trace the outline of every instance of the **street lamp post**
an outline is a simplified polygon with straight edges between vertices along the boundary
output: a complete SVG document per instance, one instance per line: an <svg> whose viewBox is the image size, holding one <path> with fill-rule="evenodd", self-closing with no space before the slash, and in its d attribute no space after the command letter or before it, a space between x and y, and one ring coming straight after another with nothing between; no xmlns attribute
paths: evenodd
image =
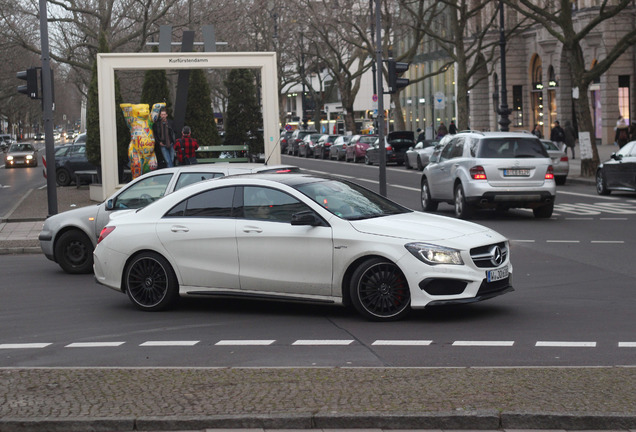
<svg viewBox="0 0 636 432"><path fill-rule="evenodd" d="M501 72L501 90L500 94L501 100L501 104L498 113L500 116L499 122L500 130L505 132L509 131L509 126L511 122L509 118L510 110L507 104L506 75L505 51L506 45L504 22L504 7L503 0L500 0L499 5L500 27L500 50Z"/></svg>

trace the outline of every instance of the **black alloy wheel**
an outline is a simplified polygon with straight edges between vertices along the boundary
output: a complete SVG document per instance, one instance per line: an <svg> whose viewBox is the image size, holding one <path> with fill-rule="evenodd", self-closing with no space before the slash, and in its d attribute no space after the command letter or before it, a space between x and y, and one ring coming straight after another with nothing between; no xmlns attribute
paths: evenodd
<svg viewBox="0 0 636 432"><path fill-rule="evenodd" d="M353 274L350 287L350 294L353 305L360 314L373 321L389 321L398 320L406 316L410 311L410 290L405 276L395 264L382 258L372 258L361 264Z"/></svg>
<svg viewBox="0 0 636 432"><path fill-rule="evenodd" d="M611 191L611 190L608 189L606 179L604 174L602 170L598 169L596 173L596 189L598 194L601 195L610 195Z"/></svg>
<svg viewBox="0 0 636 432"><path fill-rule="evenodd" d="M68 186L71 182L71 176L68 170L64 168L61 168L57 170L56 175L56 181L59 186Z"/></svg>
<svg viewBox="0 0 636 432"><path fill-rule="evenodd" d="M145 252L135 257L126 267L124 271L124 282L126 291L130 299L137 308L146 311L156 311L165 310L175 306L179 298L178 285L175 273L167 260L159 254L152 252Z"/></svg>

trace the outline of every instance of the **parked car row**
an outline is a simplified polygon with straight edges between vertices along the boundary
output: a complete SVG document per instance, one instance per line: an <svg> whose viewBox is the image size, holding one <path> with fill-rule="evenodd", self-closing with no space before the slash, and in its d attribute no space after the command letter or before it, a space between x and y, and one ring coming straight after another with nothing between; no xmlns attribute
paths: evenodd
<svg viewBox="0 0 636 432"><path fill-rule="evenodd" d="M342 160L349 162L364 162L369 165L379 163L380 157L379 149L380 143L377 135L354 135L350 136L340 135L320 134L314 130L297 130L292 132L282 131L280 140L282 153L304 157L311 157L323 159ZM389 133L385 138L386 162L401 165L406 164L406 152L415 147L414 133L410 131L395 131Z"/></svg>

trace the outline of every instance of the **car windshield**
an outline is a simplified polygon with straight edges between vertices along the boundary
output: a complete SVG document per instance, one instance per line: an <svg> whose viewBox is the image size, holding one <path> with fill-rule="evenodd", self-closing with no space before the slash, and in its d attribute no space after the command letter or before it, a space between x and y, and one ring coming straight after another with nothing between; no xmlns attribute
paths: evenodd
<svg viewBox="0 0 636 432"><path fill-rule="evenodd" d="M558 151L560 150L554 142L542 140L543 141L541 141L546 150L551 151Z"/></svg>
<svg viewBox="0 0 636 432"><path fill-rule="evenodd" d="M377 136L364 136L359 139L359 142L364 143L372 144L377 140Z"/></svg>
<svg viewBox="0 0 636 432"><path fill-rule="evenodd" d="M541 142L537 139L529 138L490 138L482 141L477 154L477 158L545 158L549 157Z"/></svg>
<svg viewBox="0 0 636 432"><path fill-rule="evenodd" d="M406 208L356 184L337 180L322 180L320 181L302 184L295 186L298 190L337 216L347 220L358 220L412 212Z"/></svg>
<svg viewBox="0 0 636 432"><path fill-rule="evenodd" d="M10 148L9 152L15 152L32 151L34 150L31 144L12 144Z"/></svg>

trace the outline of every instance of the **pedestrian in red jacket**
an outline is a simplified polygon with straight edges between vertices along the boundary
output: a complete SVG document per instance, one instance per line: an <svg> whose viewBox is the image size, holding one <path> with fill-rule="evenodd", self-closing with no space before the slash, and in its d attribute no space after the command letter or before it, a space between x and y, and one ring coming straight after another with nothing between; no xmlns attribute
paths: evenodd
<svg viewBox="0 0 636 432"><path fill-rule="evenodd" d="M199 147L196 139L191 137L191 130L189 126L184 126L182 133L182 137L177 140L174 147L177 158L179 165L189 165L197 163L196 155L196 151Z"/></svg>

